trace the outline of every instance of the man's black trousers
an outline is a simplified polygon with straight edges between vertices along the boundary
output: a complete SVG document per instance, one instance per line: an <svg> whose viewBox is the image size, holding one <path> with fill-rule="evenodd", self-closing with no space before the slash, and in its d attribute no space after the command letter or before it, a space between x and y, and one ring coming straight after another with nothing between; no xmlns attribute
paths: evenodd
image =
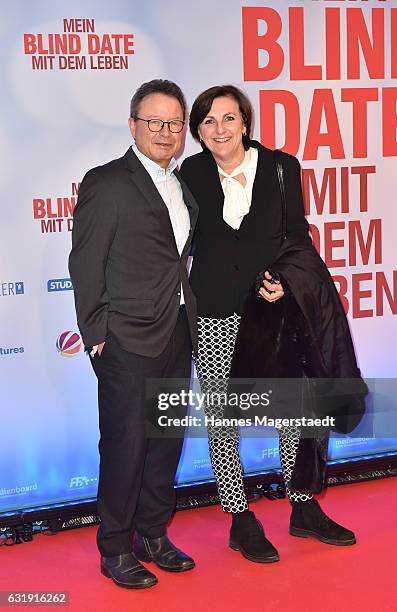
<svg viewBox="0 0 397 612"><path fill-rule="evenodd" d="M98 494L98 511L101 521L97 537L98 548L103 556L112 556L132 552L132 533L135 528L143 536L154 538L164 535L175 505L174 481L184 438L170 435L166 430L163 436L154 437L147 434L147 419L148 403L146 399L146 380L151 378L190 379L191 365L191 341L185 309L181 307L176 326L165 350L157 357L151 358L131 353L122 349L112 335L108 336L101 357L97 353L91 361L98 380L99 419L100 433L100 468ZM186 415L186 407L182 412L178 416Z"/></svg>

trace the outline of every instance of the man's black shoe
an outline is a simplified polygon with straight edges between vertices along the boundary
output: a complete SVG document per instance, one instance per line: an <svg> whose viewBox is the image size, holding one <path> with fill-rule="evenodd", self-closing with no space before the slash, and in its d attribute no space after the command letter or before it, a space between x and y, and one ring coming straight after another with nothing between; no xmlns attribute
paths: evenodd
<svg viewBox="0 0 397 612"><path fill-rule="evenodd" d="M325 543L340 546L346 546L356 544L355 534L351 531L338 524L331 519L324 513L316 499L312 499L304 502L292 502L292 511L290 521L290 527L289 531L291 535L302 537L313 536Z"/></svg>
<svg viewBox="0 0 397 612"><path fill-rule="evenodd" d="M267 563L279 561L279 556L278 552L265 535L262 525L256 518L253 512L249 511L245 511L240 516L234 514L230 534L229 546L234 550L238 550L248 560L259 563Z"/></svg>
<svg viewBox="0 0 397 612"><path fill-rule="evenodd" d="M105 576L112 579L117 585L125 588L138 589L148 588L154 585L158 582L157 577L144 567L135 557L132 553L127 553L116 556L108 557L101 556L101 573Z"/></svg>
<svg viewBox="0 0 397 612"><path fill-rule="evenodd" d="M181 551L173 545L166 535L158 538L149 538L141 536L135 530L133 541L133 551L137 558L142 561L148 562L152 561L161 569L172 572L181 572L189 570L195 567L195 563L193 559Z"/></svg>

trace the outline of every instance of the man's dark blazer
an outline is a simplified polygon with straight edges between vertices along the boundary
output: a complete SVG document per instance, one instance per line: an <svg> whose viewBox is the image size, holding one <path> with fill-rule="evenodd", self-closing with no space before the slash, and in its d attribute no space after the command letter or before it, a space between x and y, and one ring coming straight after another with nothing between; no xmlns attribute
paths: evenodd
<svg viewBox="0 0 397 612"><path fill-rule="evenodd" d="M190 216L190 234L180 257L167 208L150 176L130 147L124 156L89 171L82 181L75 210L69 268L74 289L78 323L86 348L104 342L109 331L123 349L143 356L156 357L165 349L177 321L180 303L180 289L182 285L194 350L197 345L196 318L196 302L190 287L186 267L198 211L194 198L176 170L174 174L181 183L184 200Z"/></svg>

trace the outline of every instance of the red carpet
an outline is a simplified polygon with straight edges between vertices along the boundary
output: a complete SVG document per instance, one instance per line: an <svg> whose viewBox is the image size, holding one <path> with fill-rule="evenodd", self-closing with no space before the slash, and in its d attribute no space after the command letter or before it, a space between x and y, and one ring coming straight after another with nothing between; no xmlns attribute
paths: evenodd
<svg viewBox="0 0 397 612"><path fill-rule="evenodd" d="M330 488L320 501L325 511L333 518L356 531L358 543L350 547L329 546L311 538L305 539L288 535L289 505L286 500L269 501L265 499L251 506L264 525L267 535L279 550L281 562L262 565L249 562L227 546L230 518L222 512L219 506L177 513L168 533L176 544L195 558L197 566L193 571L173 576L155 568L160 584L143 591L130 591L119 588L99 573L95 539L96 527L83 528L60 533L55 536L36 535L33 542L0 549L0 590L70 591L70 610L95 612L131 610L158 612L180 610L196 611L213 610L224 612L274 610L316 612L367 612L397 610L397 531L396 524L397 502L397 478Z"/></svg>

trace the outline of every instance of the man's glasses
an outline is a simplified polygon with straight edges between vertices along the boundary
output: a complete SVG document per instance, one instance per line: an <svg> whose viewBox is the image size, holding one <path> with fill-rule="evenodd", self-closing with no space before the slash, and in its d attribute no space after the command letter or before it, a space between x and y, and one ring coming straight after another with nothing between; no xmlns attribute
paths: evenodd
<svg viewBox="0 0 397 612"><path fill-rule="evenodd" d="M155 132L160 132L163 128L166 123L171 133L178 133L182 131L185 123L184 121L178 120L164 121L157 119L149 119L149 120L137 117L133 119L143 121L147 123L150 131Z"/></svg>

